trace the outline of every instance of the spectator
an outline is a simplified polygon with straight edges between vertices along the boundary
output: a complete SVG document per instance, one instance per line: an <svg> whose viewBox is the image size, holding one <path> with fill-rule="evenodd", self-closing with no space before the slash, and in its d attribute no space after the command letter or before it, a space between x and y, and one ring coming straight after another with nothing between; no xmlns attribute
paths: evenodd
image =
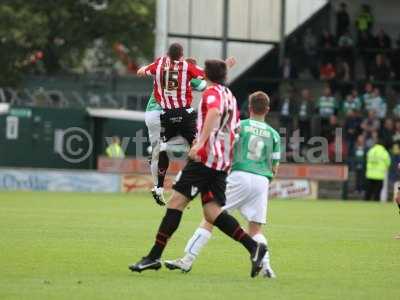
<svg viewBox="0 0 400 300"><path fill-rule="evenodd" d="M298 106L297 110L298 122L298 126L300 133L300 137L303 137L306 142L309 140L310 136L312 117L314 109L310 92L308 89L304 89L301 93L301 99Z"/></svg>
<svg viewBox="0 0 400 300"><path fill-rule="evenodd" d="M361 121L357 114L354 110L349 110L347 113L345 118L344 129L345 140L348 147L349 153L353 153L357 137L360 133L360 129Z"/></svg>
<svg viewBox="0 0 400 300"><path fill-rule="evenodd" d="M313 33L311 28L308 28L304 37L303 42L304 53L306 58L306 64L308 68L309 71L314 78L315 79L319 78L318 74L317 59L317 39L315 35Z"/></svg>
<svg viewBox="0 0 400 300"><path fill-rule="evenodd" d="M336 67L336 77L338 88L340 89L341 97L343 98L351 91L352 85L351 81L350 68L347 62L339 58Z"/></svg>
<svg viewBox="0 0 400 300"><path fill-rule="evenodd" d="M384 121L383 126L382 126L380 131L380 135L382 138L383 146L387 149L391 149L393 145L394 125L393 119L389 118L386 118Z"/></svg>
<svg viewBox="0 0 400 300"><path fill-rule="evenodd" d="M283 101L280 101L281 105L280 106L280 127L286 128L286 135L287 137L291 137L294 123L294 118L293 116L295 115L296 109L295 101L293 96L293 92L289 92L283 99Z"/></svg>
<svg viewBox="0 0 400 300"><path fill-rule="evenodd" d="M373 109L368 112L368 117L362 122L361 127L363 131L363 134L365 138L366 146L372 146L374 134L375 134L379 131L380 127L380 120L377 118L376 113Z"/></svg>
<svg viewBox="0 0 400 300"><path fill-rule="evenodd" d="M337 103L335 98L332 94L332 90L329 86L325 86L323 93L323 96L320 97L317 102L316 107L321 124L321 133L324 134L329 130L330 121L330 117L336 114L337 110Z"/></svg>
<svg viewBox="0 0 400 300"><path fill-rule="evenodd" d="M289 80L297 79L298 77L297 69L296 68L291 62L290 58L286 57L284 60L282 65L280 69L280 78L284 79Z"/></svg>
<svg viewBox="0 0 400 300"><path fill-rule="evenodd" d="M320 78L321 80L332 81L336 78L336 72L335 68L332 63L329 62L322 65L321 64L320 73Z"/></svg>
<svg viewBox="0 0 400 300"><path fill-rule="evenodd" d="M400 98L398 94L397 95L397 101L394 107L392 112L394 117L398 119L400 119Z"/></svg>
<svg viewBox="0 0 400 300"><path fill-rule="evenodd" d="M370 82L368 82L365 84L364 93L361 98L362 102L362 104L365 110L368 111L369 106L371 101L369 100L373 97L372 93L373 94L374 87L372 83Z"/></svg>
<svg viewBox="0 0 400 300"><path fill-rule="evenodd" d="M382 50L386 50L391 49L392 45L392 43L391 39L386 33L383 28L381 28L375 38L375 47L378 49Z"/></svg>
<svg viewBox="0 0 400 300"><path fill-rule="evenodd" d="M400 36L399 34L399 38L396 42L396 46L392 54L391 61L395 80L400 81ZM399 91L400 90L397 86L397 91Z"/></svg>
<svg viewBox="0 0 400 300"><path fill-rule="evenodd" d="M392 136L392 151L394 155L400 155L400 120L397 120L394 125L394 132Z"/></svg>
<svg viewBox="0 0 400 300"><path fill-rule="evenodd" d="M400 120L397 120L395 123L394 128L394 132L392 136L392 146L391 151L393 159L393 163L396 169L397 169L397 167L400 162Z"/></svg>
<svg viewBox="0 0 400 300"><path fill-rule="evenodd" d="M347 4L343 2L340 5L340 7L336 14L336 36L339 37L344 33L349 30L350 24L350 17L348 12L347 11Z"/></svg>
<svg viewBox="0 0 400 300"><path fill-rule="evenodd" d="M366 77L367 78L371 77L370 76L370 62L371 62L373 58L373 53L372 55L371 50L375 45L373 37L367 32L366 31L361 33L360 37L359 37L357 46L362 58L362 61Z"/></svg>
<svg viewBox="0 0 400 300"><path fill-rule="evenodd" d="M341 36L340 36L338 44L341 58L346 62L350 68L350 72L349 73L353 74L354 66L354 46L355 44L353 39L351 36L349 31L347 31Z"/></svg>
<svg viewBox="0 0 400 300"><path fill-rule="evenodd" d="M336 53L333 51L336 49L334 49L336 45L334 36L328 31L324 30L320 38L319 46L320 46L321 51L322 61L334 63L336 57Z"/></svg>
<svg viewBox="0 0 400 300"><path fill-rule="evenodd" d="M368 111L375 111L378 118L382 119L386 117L387 110L387 106L385 101L381 96L379 88L374 88L371 98L369 98L367 105L365 108Z"/></svg>
<svg viewBox="0 0 400 300"><path fill-rule="evenodd" d="M364 200L368 200L372 199L379 202L384 179L387 175L391 162L390 156L388 152L382 144L382 142L378 139L371 149L367 153L366 180L367 178L367 189Z"/></svg>
<svg viewBox="0 0 400 300"><path fill-rule="evenodd" d="M124 150L122 149L119 137L117 136L113 136L112 138L112 142L106 149L106 153L109 158L124 158L125 156Z"/></svg>
<svg viewBox="0 0 400 300"><path fill-rule="evenodd" d="M375 62L371 65L370 72L371 72L370 76L370 80L382 82L389 80L392 75L392 72L385 58L382 54L377 54L376 57Z"/></svg>
<svg viewBox="0 0 400 300"><path fill-rule="evenodd" d="M359 36L360 37L363 32L365 32L370 33L372 29L374 22L374 18L372 14L371 15L371 10L369 5L364 4L361 8L361 11L356 20L356 26Z"/></svg>
<svg viewBox="0 0 400 300"><path fill-rule="evenodd" d="M364 191L365 173L365 163L366 155L365 140L363 135L359 135L357 138L356 144L352 155L353 168L351 168L355 171L356 177L356 192L361 195L363 195Z"/></svg>
<svg viewBox="0 0 400 300"><path fill-rule="evenodd" d="M343 103L342 108L344 116L346 116L350 113L354 113L356 115L355 116L359 117L361 113L362 105L362 104L358 96L357 90L355 89L354 89L351 94L347 95L346 99Z"/></svg>

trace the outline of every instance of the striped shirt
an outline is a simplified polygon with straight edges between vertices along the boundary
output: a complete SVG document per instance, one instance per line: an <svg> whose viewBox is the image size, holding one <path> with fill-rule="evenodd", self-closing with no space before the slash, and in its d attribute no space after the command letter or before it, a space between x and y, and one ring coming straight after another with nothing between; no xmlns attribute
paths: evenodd
<svg viewBox="0 0 400 300"><path fill-rule="evenodd" d="M198 117L198 134L200 137L207 114L210 109L217 108L220 114L220 121L218 127L214 128L204 146L198 152L202 163L206 166L213 169L228 172L232 165L235 136L235 132L239 125L239 120L236 100L232 93L227 87L220 85L215 85L206 89L199 104Z"/></svg>
<svg viewBox="0 0 400 300"><path fill-rule="evenodd" d="M192 100L192 90L189 82L194 78L198 78L200 79L204 78L204 73L203 69L184 60L178 61L172 61L168 56L162 56L146 68L146 75L154 75L154 96L163 109L167 109L186 108L190 107Z"/></svg>

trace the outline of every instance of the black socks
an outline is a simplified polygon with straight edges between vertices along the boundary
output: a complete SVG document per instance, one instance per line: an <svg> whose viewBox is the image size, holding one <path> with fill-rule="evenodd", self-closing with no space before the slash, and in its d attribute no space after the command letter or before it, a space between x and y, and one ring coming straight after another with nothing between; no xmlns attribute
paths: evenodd
<svg viewBox="0 0 400 300"><path fill-rule="evenodd" d="M147 257L154 260L160 258L165 247L169 239L179 226L181 219L182 215L182 211L174 209L167 209L166 213L160 225L158 232L156 236L156 240L154 245Z"/></svg>
<svg viewBox="0 0 400 300"><path fill-rule="evenodd" d="M223 211L214 221L214 226L218 227L220 230L235 240L239 242L251 253L257 247L257 243L243 230L235 218Z"/></svg>
<svg viewBox="0 0 400 300"><path fill-rule="evenodd" d="M166 172L169 166L169 158L166 151L162 151L159 153L158 168L158 183L157 187L163 187L164 185L164 181L166 174Z"/></svg>

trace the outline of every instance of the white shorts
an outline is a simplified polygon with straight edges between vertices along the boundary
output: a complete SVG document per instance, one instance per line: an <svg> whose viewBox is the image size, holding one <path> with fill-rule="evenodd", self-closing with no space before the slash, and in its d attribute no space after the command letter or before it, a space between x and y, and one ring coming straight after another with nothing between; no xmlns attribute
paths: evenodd
<svg viewBox="0 0 400 300"><path fill-rule="evenodd" d="M254 222L262 224L266 223L267 208L268 202L268 197L269 179L263 176L241 171L234 171L227 177L226 199L226 203L223 209L230 212L236 210L238 210L245 219L249 222Z"/></svg>
<svg viewBox="0 0 400 300"><path fill-rule="evenodd" d="M160 118L161 112L156 110L154 111L146 111L145 114L145 122L148 129L150 143L154 148L154 144L155 144L160 140L161 124Z"/></svg>

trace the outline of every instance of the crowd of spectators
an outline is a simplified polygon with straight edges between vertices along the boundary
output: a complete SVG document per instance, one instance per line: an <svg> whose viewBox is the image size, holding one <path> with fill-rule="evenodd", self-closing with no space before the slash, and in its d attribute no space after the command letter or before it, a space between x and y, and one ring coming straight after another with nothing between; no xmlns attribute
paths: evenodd
<svg viewBox="0 0 400 300"><path fill-rule="evenodd" d="M300 57L294 62L286 59L280 71L281 78L290 79L296 79L300 76L297 69L297 64L304 65L314 79L328 80L334 89L338 88L343 97L350 88L350 83L355 80L364 79L379 82L384 82L388 80L400 80L400 35L393 41L384 28L374 28L374 18L370 6L366 5L362 6L356 20L352 20L348 12L346 3L342 3L336 14L336 33L326 30L316 33L311 28L307 29L302 39L287 43L289 56ZM299 48L302 55L297 56Z"/></svg>
<svg viewBox="0 0 400 300"><path fill-rule="evenodd" d="M341 3L336 13L336 33L324 30L318 35L310 28L306 30L301 43L303 68L315 79L324 82L324 88L316 92L307 88L300 90L289 84L285 92L280 94L279 104L280 126L286 129L286 136L291 137L295 132L307 141L314 135L328 138L329 148L328 159L335 163L335 152L341 151L341 155L355 176L355 192L361 195L365 193L365 178L366 156L369 149L379 141L392 155L392 167L389 180L395 181L397 175L395 167L400 161L400 84L396 86L396 81L400 81L400 34L394 42L383 28L375 28L375 22L372 10L368 5L362 5L359 13L355 20L351 19L345 3ZM280 79L293 80L300 77L296 56L290 50L280 69ZM307 143L295 144L287 142L287 149L298 149L304 153L307 149ZM343 142L339 150L334 145L337 140L337 128L342 128ZM392 89L387 91L387 81L393 81Z"/></svg>

